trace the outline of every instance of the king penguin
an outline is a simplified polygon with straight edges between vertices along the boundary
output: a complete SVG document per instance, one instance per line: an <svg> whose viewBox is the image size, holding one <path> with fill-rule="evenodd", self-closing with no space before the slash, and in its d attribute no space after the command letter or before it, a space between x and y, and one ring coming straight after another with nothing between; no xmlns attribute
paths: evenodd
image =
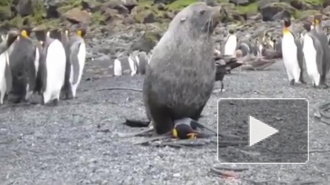
<svg viewBox="0 0 330 185"><path fill-rule="evenodd" d="M330 51L326 36L322 29L321 21L322 17L322 15L315 15L314 17L313 26L315 30L315 33L320 42L323 49L322 75L321 75L320 79L320 83L321 87L327 88L328 86L326 83L326 76L329 70L330 66Z"/></svg>
<svg viewBox="0 0 330 185"><path fill-rule="evenodd" d="M2 41L0 44L1 51L0 58L0 105L3 104L5 95L9 93L11 89L12 77L10 68L9 63L9 54L8 47L10 46L9 39L8 41L9 34L1 35Z"/></svg>
<svg viewBox="0 0 330 185"><path fill-rule="evenodd" d="M302 48L300 42L290 30L291 22L289 18L284 18L284 23L282 41L282 56L290 84L293 85L296 83L305 83L303 79L303 74L302 76L303 71L302 69L303 63L303 59Z"/></svg>
<svg viewBox="0 0 330 185"><path fill-rule="evenodd" d="M48 31L44 42L43 53L43 59L41 62L42 67L41 71L42 87L42 92L43 104L47 104L53 101L54 105L57 105L60 97L61 88L62 88L64 84L65 74L66 60L66 56L65 49L63 45L58 39L54 39L50 37L50 31Z"/></svg>
<svg viewBox="0 0 330 185"><path fill-rule="evenodd" d="M86 30L84 29L78 29L74 35L70 38L66 47L67 61L65 84L64 87L65 95L67 99L72 98L76 98L76 92L81 80L85 64L86 58L86 46L85 42L83 38L86 34Z"/></svg>
<svg viewBox="0 0 330 185"><path fill-rule="evenodd" d="M308 32L304 34L303 41L303 52L306 65L306 70L308 74L308 75L311 79L312 83L314 87L318 87L320 84L320 79L322 72L322 61L324 53L323 54L322 46L320 42L317 38L315 32L311 30L311 23L309 22L304 22L304 28Z"/></svg>
<svg viewBox="0 0 330 185"><path fill-rule="evenodd" d="M12 77L12 87L10 95L12 95L13 101L17 103L23 101L27 101L33 92L35 88L36 82L37 71L39 64L39 58L40 54L37 49L30 37L31 29L27 28L22 30L13 43L11 47L13 46L9 55L9 65L11 69Z"/></svg>
<svg viewBox="0 0 330 185"><path fill-rule="evenodd" d="M234 30L230 29L229 32L229 34L225 42L224 47L224 55L230 56L234 56L237 46L238 41L237 37L234 32Z"/></svg>

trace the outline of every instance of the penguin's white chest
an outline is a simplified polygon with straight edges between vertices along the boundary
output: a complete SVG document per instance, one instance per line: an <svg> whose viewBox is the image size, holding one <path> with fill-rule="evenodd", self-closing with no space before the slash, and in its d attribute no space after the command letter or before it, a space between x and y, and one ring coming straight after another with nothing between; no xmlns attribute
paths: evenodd
<svg viewBox="0 0 330 185"><path fill-rule="evenodd" d="M64 83L65 73L66 61L66 57L65 50L62 44L59 40L54 40L48 47L46 59L45 61L46 65L47 76L46 77L46 85L44 95L44 103L48 103L50 100L59 99L60 91Z"/></svg>
<svg viewBox="0 0 330 185"><path fill-rule="evenodd" d="M225 55L234 55L235 53L235 52L237 45L237 39L236 35L230 35L228 38L227 42L225 43L224 54Z"/></svg>
<svg viewBox="0 0 330 185"><path fill-rule="evenodd" d="M7 58L6 56L7 52L8 51L4 52L0 55L0 104L3 104L3 99L7 88L6 83L5 69L7 64Z"/></svg>
<svg viewBox="0 0 330 185"><path fill-rule="evenodd" d="M135 59L135 57L131 56L128 57L129 64L131 71L131 76L134 76L137 72L137 67Z"/></svg>
<svg viewBox="0 0 330 185"><path fill-rule="evenodd" d="M282 41L282 51L283 61L290 81L294 79L297 83L299 82L300 74L300 69L298 61L297 50L297 46L294 39L293 35L290 33L286 33L288 34L284 34Z"/></svg>
<svg viewBox="0 0 330 185"><path fill-rule="evenodd" d="M317 52L314 46L314 43L312 38L307 34L306 33L303 39L303 50L306 66L307 69L306 70L308 74L312 80L315 85L319 85L320 75L318 71L317 64Z"/></svg>
<svg viewBox="0 0 330 185"><path fill-rule="evenodd" d="M114 76L121 76L122 74L122 67L121 62L117 59L115 59L114 62Z"/></svg>

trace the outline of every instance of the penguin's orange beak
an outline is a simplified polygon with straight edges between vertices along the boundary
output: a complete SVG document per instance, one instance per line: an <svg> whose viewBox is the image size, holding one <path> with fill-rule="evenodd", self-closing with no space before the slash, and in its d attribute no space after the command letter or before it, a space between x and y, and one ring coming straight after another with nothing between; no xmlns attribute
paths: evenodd
<svg viewBox="0 0 330 185"><path fill-rule="evenodd" d="M197 138L197 134L195 133L190 133L188 134L187 135L188 139L196 139Z"/></svg>

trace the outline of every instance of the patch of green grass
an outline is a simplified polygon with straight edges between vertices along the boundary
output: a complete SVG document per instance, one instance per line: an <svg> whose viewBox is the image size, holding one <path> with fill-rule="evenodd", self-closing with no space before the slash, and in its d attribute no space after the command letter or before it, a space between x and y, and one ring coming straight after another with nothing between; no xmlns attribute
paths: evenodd
<svg viewBox="0 0 330 185"><path fill-rule="evenodd" d="M305 16L314 15L320 12L316 10L307 10L305 11L295 10L293 14L293 16L295 19L299 19Z"/></svg>
<svg viewBox="0 0 330 185"><path fill-rule="evenodd" d="M197 2L197 0L178 0L168 5L169 8L173 10L180 10L189 5L193 3Z"/></svg>
<svg viewBox="0 0 330 185"><path fill-rule="evenodd" d="M322 5L324 1L325 0L301 0L309 4L316 5Z"/></svg>
<svg viewBox="0 0 330 185"><path fill-rule="evenodd" d="M57 9L61 12L66 12L71 9L73 8L80 7L81 7L81 4L82 0L68 0L64 1L60 7Z"/></svg>
<svg viewBox="0 0 330 185"><path fill-rule="evenodd" d="M9 6L11 4L12 0L0 0L0 6Z"/></svg>
<svg viewBox="0 0 330 185"><path fill-rule="evenodd" d="M99 25L104 21L104 17L100 12L96 12L92 14L91 19L91 20L93 24Z"/></svg>
<svg viewBox="0 0 330 185"><path fill-rule="evenodd" d="M152 4L152 0L141 0L138 2L138 6L150 6Z"/></svg>
<svg viewBox="0 0 330 185"><path fill-rule="evenodd" d="M24 18L18 15L18 16L15 17L9 21L9 25L13 27L20 28L24 25L23 24Z"/></svg>
<svg viewBox="0 0 330 185"><path fill-rule="evenodd" d="M254 3L252 3L246 6L237 6L236 8L238 12L238 13L243 14L256 13L258 10L258 3L256 2Z"/></svg>
<svg viewBox="0 0 330 185"><path fill-rule="evenodd" d="M228 0L216 0L216 2L221 3L228 3L230 1Z"/></svg>

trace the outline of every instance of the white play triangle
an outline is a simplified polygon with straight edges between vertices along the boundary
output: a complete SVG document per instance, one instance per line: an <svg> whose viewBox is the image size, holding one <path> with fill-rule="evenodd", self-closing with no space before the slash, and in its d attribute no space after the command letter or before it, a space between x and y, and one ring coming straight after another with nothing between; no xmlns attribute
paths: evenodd
<svg viewBox="0 0 330 185"><path fill-rule="evenodd" d="M252 146L269 137L279 132L278 130L262 122L251 116L249 116L249 146Z"/></svg>

